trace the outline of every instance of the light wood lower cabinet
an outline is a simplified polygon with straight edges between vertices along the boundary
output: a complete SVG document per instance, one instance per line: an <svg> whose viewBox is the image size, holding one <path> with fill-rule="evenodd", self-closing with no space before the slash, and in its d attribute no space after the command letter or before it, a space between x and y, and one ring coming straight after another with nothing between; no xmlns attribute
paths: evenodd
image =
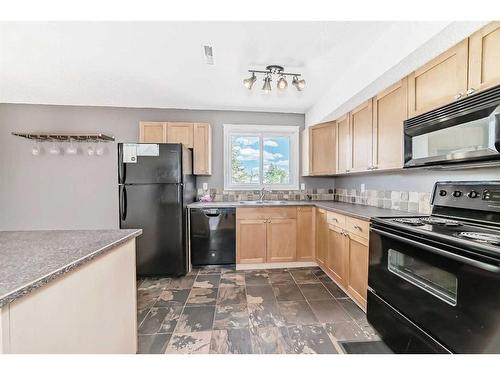
<svg viewBox="0 0 500 375"><path fill-rule="evenodd" d="M296 207L288 207L286 208L237 208L237 215L236 232L237 242L236 252L237 263L243 264L248 263L290 262L296 260L297 234L297 230Z"/></svg>
<svg viewBox="0 0 500 375"><path fill-rule="evenodd" d="M317 209L316 212L316 261L320 266L324 266L326 263L327 250L328 242L328 226L326 216L326 211L322 209Z"/></svg>
<svg viewBox="0 0 500 375"><path fill-rule="evenodd" d="M347 289L349 293L357 302L366 307L368 280L368 270L369 254L368 239L353 235L349 233L346 238L347 253L349 258L347 263L348 265L348 278Z"/></svg>
<svg viewBox="0 0 500 375"><path fill-rule="evenodd" d="M265 263L267 259L267 220L259 219L237 219L237 263Z"/></svg>
<svg viewBox="0 0 500 375"><path fill-rule="evenodd" d="M368 253L369 222L341 214L331 212L327 212L327 217L325 226L326 230L326 235L320 232L319 223L317 229L317 252L320 252L320 246L324 246L319 240L326 238L326 260L322 262L316 257L318 265L362 307L366 309L366 302L368 278ZM318 217L318 222L321 222L321 217Z"/></svg>
<svg viewBox="0 0 500 375"><path fill-rule="evenodd" d="M297 221L296 219L276 219L270 218L267 223L267 262L291 262L296 260L296 245L297 233L296 229Z"/></svg>
<svg viewBox="0 0 500 375"><path fill-rule="evenodd" d="M314 260L315 254L315 215L314 217L315 209L312 207L297 207L297 250L296 261L309 261Z"/></svg>
<svg viewBox="0 0 500 375"><path fill-rule="evenodd" d="M327 258L326 267L336 282L344 287L347 287L348 279L347 269L348 263L348 252L347 241L345 233L341 228L329 224L328 231Z"/></svg>

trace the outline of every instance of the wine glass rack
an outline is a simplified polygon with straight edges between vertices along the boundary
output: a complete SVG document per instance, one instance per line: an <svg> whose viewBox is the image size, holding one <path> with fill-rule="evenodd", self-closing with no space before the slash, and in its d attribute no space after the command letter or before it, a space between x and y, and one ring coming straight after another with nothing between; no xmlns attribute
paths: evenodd
<svg viewBox="0 0 500 375"><path fill-rule="evenodd" d="M50 141L67 142L71 141L88 142L111 142L115 141L115 137L100 133L34 133L21 133L11 132L12 135L21 137L32 140L44 142L45 141Z"/></svg>

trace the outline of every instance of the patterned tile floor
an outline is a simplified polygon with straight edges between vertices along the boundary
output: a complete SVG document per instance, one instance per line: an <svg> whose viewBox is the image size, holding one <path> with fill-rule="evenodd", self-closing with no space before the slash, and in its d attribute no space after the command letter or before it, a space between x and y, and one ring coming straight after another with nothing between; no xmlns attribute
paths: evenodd
<svg viewBox="0 0 500 375"><path fill-rule="evenodd" d="M237 271L230 267L212 267L196 268L186 276L179 278L149 278L138 280L138 343L139 353L243 353L295 354L306 353L386 353L390 351L382 342L368 322L363 311L317 267L304 268Z"/></svg>

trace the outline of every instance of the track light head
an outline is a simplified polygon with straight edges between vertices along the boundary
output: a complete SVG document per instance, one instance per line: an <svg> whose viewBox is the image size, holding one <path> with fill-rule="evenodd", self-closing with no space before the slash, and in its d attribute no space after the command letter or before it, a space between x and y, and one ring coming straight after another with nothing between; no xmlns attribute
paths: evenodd
<svg viewBox="0 0 500 375"><path fill-rule="evenodd" d="M252 72L252 76L249 78L243 80L243 85L249 90L251 90L257 78L256 77L255 73Z"/></svg>
<svg viewBox="0 0 500 375"><path fill-rule="evenodd" d="M292 85L295 86L298 91L302 91L305 87L305 83L306 84L304 79L298 79L298 76L294 76L292 81Z"/></svg>
<svg viewBox="0 0 500 375"><path fill-rule="evenodd" d="M269 74L267 74L264 79L264 84L262 88L263 92L267 94L271 92L271 78Z"/></svg>
<svg viewBox="0 0 500 375"><path fill-rule="evenodd" d="M278 90L283 91L287 89L288 84L284 76L283 75L278 79L277 84L277 86Z"/></svg>

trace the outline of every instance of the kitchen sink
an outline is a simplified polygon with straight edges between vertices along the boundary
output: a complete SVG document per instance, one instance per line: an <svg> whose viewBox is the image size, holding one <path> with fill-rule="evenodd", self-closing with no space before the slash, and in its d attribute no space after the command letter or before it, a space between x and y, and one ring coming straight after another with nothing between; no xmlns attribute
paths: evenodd
<svg viewBox="0 0 500 375"><path fill-rule="evenodd" d="M255 205L253 204L262 205L276 205L285 204L288 202L286 201L267 200L261 200L263 201L258 200L254 200L256 201L239 201L240 204L244 204Z"/></svg>

